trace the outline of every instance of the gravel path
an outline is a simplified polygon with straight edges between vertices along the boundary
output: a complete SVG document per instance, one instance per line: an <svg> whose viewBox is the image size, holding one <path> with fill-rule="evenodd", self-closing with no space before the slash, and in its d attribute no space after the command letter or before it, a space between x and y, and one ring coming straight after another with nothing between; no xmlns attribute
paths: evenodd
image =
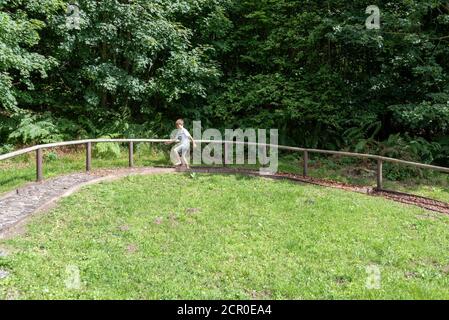
<svg viewBox="0 0 449 320"><path fill-rule="evenodd" d="M112 180L135 174L148 174L171 173L178 171L172 168L132 168L134 169L99 170L92 173L76 173L47 180L40 183L32 183L7 194L0 198L0 235L34 213L45 209L51 206L60 198L71 194L83 186L105 180ZM400 193L384 191L377 191L371 188L350 185L327 180L318 179L289 174L281 173L268 178L285 179L314 184L322 186L343 189L349 191L384 197L399 202L417 206L430 210L439 212L449 214L449 204L447 203L426 198ZM252 175L258 175L258 171L223 168L194 168L193 172L243 174Z"/></svg>
<svg viewBox="0 0 449 320"><path fill-rule="evenodd" d="M71 174L73 175L64 176L42 182L43 183L30 184L22 188L17 189L14 193L11 193L1 199L0 200L0 231L9 227L36 211L39 208L47 204L52 199L63 195L68 190L73 187L93 180L99 177L95 175L83 174Z"/></svg>
<svg viewBox="0 0 449 320"><path fill-rule="evenodd" d="M79 173L62 176L52 179L46 180L40 183L32 183L20 188L15 191L0 197L0 234L4 231L12 227L34 213L52 205L60 198L68 195L74 192L83 186L88 184L106 180L111 180L134 174L151 174L175 172L175 169L153 168L135 168L131 169L103 170L96 171L93 173Z"/></svg>

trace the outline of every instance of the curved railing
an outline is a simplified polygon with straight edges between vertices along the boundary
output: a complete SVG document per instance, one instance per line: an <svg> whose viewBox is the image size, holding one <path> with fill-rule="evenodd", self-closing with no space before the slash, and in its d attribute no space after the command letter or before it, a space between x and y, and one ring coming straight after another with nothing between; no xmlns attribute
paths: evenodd
<svg viewBox="0 0 449 320"><path fill-rule="evenodd" d="M278 145L237 141L209 140L198 140L197 144L206 143L213 143L224 144L228 146L232 144L240 144L276 148L280 150L285 150L303 153L303 175L308 176L308 161L310 153L326 154L368 159L377 161L377 169L376 173L377 179L377 189L381 190L383 185L383 162L395 163L417 167L418 168L429 169L442 172L449 173L449 168L413 162L392 158L375 155L338 151L311 149ZM168 139L88 139L86 140L72 141L39 145L19 150L6 154L0 155L0 161L10 159L27 153L36 152L36 181L39 182L43 180L43 149L62 147L65 146L82 145L86 145L86 171L91 171L92 155L92 143L129 143L129 166L134 167L134 154L133 156L134 143L163 143L173 141ZM225 146L225 156L228 149Z"/></svg>

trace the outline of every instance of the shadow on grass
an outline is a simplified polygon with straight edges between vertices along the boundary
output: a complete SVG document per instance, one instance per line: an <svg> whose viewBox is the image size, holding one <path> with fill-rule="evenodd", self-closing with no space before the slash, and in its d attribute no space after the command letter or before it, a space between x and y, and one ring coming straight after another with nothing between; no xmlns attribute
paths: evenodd
<svg viewBox="0 0 449 320"><path fill-rule="evenodd" d="M12 177L4 178L0 178L0 197L1 197L19 187L35 181L34 179L35 179L33 174L21 174L23 175L19 175Z"/></svg>

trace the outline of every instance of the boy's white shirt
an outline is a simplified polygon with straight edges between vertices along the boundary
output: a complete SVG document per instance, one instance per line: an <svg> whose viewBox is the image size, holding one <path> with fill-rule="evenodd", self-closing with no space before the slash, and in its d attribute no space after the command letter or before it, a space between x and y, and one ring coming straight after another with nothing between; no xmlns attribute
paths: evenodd
<svg viewBox="0 0 449 320"><path fill-rule="evenodd" d="M182 137L183 133L187 138L187 141L180 140L181 143L186 143L186 142L190 144L190 142L189 138L192 139L193 139L188 130L183 127L178 129L173 139L178 139L178 137Z"/></svg>

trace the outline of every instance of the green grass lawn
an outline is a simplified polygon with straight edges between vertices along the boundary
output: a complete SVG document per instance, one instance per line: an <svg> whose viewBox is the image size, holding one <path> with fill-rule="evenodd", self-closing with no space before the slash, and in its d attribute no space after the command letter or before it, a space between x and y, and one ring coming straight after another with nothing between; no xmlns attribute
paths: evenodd
<svg viewBox="0 0 449 320"><path fill-rule="evenodd" d="M7 248L11 255L0 259L0 268L10 271L10 276L0 281L0 297L58 299L64 298L111 299L327 299L428 299L449 299L449 217L378 198L331 189L289 182L247 177L197 174L194 178L182 173L150 176L132 176L119 181L85 187L80 192L62 200L58 207L45 214L32 218L26 234L0 242L0 247ZM366 284L370 265L380 269L380 289L367 289ZM69 270L79 270L81 285L79 289L67 288Z"/></svg>

